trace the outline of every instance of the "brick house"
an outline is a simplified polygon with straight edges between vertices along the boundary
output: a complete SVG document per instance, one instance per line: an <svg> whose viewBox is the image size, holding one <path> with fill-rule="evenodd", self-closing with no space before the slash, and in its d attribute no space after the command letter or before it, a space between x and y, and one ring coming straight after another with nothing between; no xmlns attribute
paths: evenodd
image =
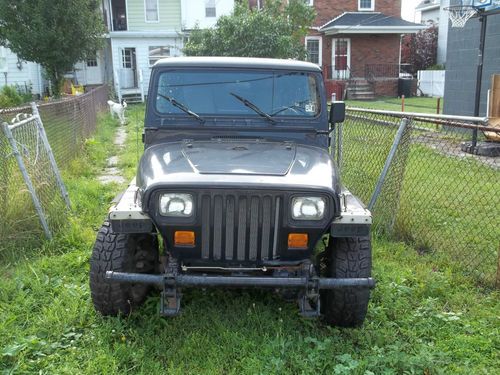
<svg viewBox="0 0 500 375"><path fill-rule="evenodd" d="M401 18L401 0L307 0L310 5L315 7L317 16L314 24L305 40L309 61L316 63L322 67L328 94L335 93L338 99L343 96L346 91L349 98L369 99L377 95L386 95L393 96L397 94L397 83L401 72L400 57L400 40L402 34L415 33L422 30L424 26L406 21Z"/></svg>

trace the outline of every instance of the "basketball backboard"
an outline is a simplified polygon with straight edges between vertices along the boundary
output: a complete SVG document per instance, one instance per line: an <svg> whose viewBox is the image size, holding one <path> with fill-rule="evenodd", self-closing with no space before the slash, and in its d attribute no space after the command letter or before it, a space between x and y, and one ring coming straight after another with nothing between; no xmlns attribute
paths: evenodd
<svg viewBox="0 0 500 375"><path fill-rule="evenodd" d="M500 9L500 0L472 0L472 5L477 8L481 9L487 12L488 11L494 10L496 9Z"/></svg>

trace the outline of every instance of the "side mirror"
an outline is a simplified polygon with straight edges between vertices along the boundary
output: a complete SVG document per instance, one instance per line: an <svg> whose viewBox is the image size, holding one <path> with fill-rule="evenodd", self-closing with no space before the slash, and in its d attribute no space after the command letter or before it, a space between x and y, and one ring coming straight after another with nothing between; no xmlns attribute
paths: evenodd
<svg viewBox="0 0 500 375"><path fill-rule="evenodd" d="M345 118L345 110L346 106L344 101L335 101L331 103L329 118L329 122L331 125L344 122Z"/></svg>

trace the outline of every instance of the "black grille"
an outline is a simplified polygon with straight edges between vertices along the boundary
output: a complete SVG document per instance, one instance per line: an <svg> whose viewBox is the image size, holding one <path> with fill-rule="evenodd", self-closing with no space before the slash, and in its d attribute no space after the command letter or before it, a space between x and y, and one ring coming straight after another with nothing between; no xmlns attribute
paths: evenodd
<svg viewBox="0 0 500 375"><path fill-rule="evenodd" d="M252 193L218 192L210 194L201 194L201 212L202 228L201 251L202 259L224 260L231 261L254 261L275 259L277 255L277 247L280 210L283 204L283 198L273 193Z"/></svg>

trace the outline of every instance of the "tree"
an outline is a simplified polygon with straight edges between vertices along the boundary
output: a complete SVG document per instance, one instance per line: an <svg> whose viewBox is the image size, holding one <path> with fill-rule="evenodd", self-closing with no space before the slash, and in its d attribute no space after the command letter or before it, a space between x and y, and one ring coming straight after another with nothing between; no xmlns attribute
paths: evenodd
<svg viewBox="0 0 500 375"><path fill-rule="evenodd" d="M402 40L401 51L401 59L403 63L407 63L412 65L414 72L420 70L424 70L433 65L436 64L438 35L438 29L436 25L433 25L428 28L420 31L416 34L405 35Z"/></svg>
<svg viewBox="0 0 500 375"><path fill-rule="evenodd" d="M103 20L98 7L100 2L96 0L0 0L0 44L9 48L22 59L39 63L44 69L54 88L56 94L59 94L62 87L64 73L71 71L76 62L95 56L97 50L101 48L105 31Z"/></svg>
<svg viewBox="0 0 500 375"><path fill-rule="evenodd" d="M285 6L281 0L267 0L263 10L251 10L241 2L237 4L234 11L230 16L221 16L213 29L201 29L197 28L191 33L190 38L184 49L184 53L189 56L231 56L289 58L303 59L307 56L302 40L307 34L308 29L313 23L315 16L315 9L309 6L302 0L290 0Z"/></svg>

